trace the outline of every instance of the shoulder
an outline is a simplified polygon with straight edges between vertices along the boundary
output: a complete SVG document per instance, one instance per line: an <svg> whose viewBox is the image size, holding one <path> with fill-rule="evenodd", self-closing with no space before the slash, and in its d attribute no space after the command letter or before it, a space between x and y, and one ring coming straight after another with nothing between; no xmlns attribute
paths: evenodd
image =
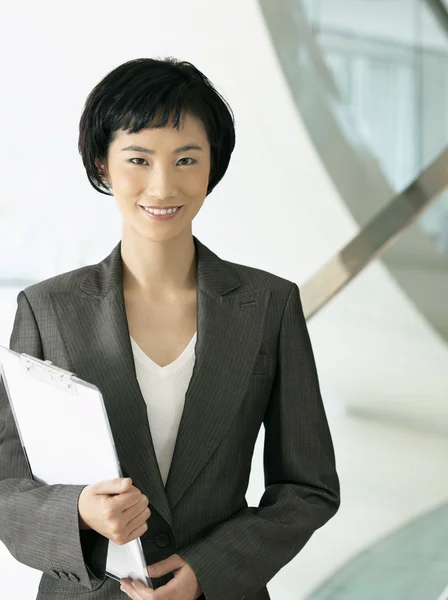
<svg viewBox="0 0 448 600"><path fill-rule="evenodd" d="M198 256L198 273L199 283L205 283L206 287L211 288L215 291L226 294L230 291L237 295L269 292L270 301L276 303L281 302L285 304L290 295L295 289L298 293L298 286L289 280L266 270L238 262L233 262L215 253L196 238L194 238Z"/></svg>
<svg viewBox="0 0 448 600"><path fill-rule="evenodd" d="M243 264L227 261L223 261L235 271L246 291L265 290L271 291L271 296L285 302L293 289L297 289L297 285L292 281L268 271Z"/></svg>
<svg viewBox="0 0 448 600"><path fill-rule="evenodd" d="M76 293L84 279L99 265L92 264L51 277L26 287L23 291L28 300L35 301L52 293Z"/></svg>

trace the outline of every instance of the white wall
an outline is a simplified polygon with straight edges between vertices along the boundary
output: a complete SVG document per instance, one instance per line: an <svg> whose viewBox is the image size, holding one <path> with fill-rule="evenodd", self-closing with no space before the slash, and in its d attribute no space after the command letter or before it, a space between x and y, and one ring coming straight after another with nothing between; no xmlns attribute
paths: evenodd
<svg viewBox="0 0 448 600"><path fill-rule="evenodd" d="M0 52L2 56L2 110L0 116L2 186L0 192L0 276L28 276L39 279L105 258L120 237L120 221L113 199L97 194L88 184L77 149L77 127L83 104L91 88L110 70L132 57L173 55L193 62L208 75L230 102L236 114L237 146L228 174L206 203L195 223L195 235L222 257L268 270L301 283L356 233L356 226L338 197L308 139L283 80L255 1L229 0L224 4L204 0L152 2L137 0L127 5L117 1L77 2L69 6L48 0L37 3L3 4L0 10ZM414 403L422 414L423 390L429 394L438 408L447 397L440 375L448 365L447 353L380 265L376 265L329 307L309 325L329 411L353 398L369 404L378 400L406 407L409 394L419 390ZM323 551L317 544L307 564L315 565L308 573L288 567L288 584L272 600L296 599L339 563L336 556L318 560ZM15 563L4 550L0 551L0 574L15 573L21 582L21 598L32 598L39 574ZM16 291L2 297L7 313L2 312L0 344L8 344ZM258 497L262 454L257 450L254 462L255 475L248 496ZM356 534L358 546L372 540L372 531L359 525ZM281 573L272 584L272 590L282 578ZM299 555L293 565L303 564Z"/></svg>
<svg viewBox="0 0 448 600"><path fill-rule="evenodd" d="M2 185L3 220L0 242L2 248L13 246L18 255L11 261L3 251L2 272L27 273L40 277L76 266L79 258L89 261L101 258L119 234L119 222L113 201L98 194L88 185L76 147L78 122L85 99L91 88L110 70L125 60L141 56L173 55L192 61L208 75L223 92L235 110L237 125L237 147L226 178L207 203L197 222L197 229L205 240L222 240L231 259L239 257L242 248L247 248L247 258L266 265L266 258L258 253L275 232L289 228L276 242L277 254L283 257L280 265L274 257L267 266L285 271L294 269L296 278L309 274L354 232L351 220L342 216L344 222L335 232L331 224L342 209L324 200L328 215L327 232L319 224L323 199L334 198L334 190L323 174L318 160L313 158L289 97L286 93L255 2L239 3L235 0L219 6L203 0L188 3L176 2L151 4L136 1L132 14L141 16L132 27L122 25L122 4L113 3L77 4L68 11L55 2L30 4L25 12L11 4L3 8L2 22L9 24L1 41L3 53L12 59L3 66L3 89L10 90L4 99L0 125L2 134L9 142L0 148L0 158L5 175ZM297 265L295 256L307 238L317 240L309 259ZM17 30L28 43L17 45ZM226 241L230 233L236 244L229 247ZM277 211L279 206L288 206L288 214ZM275 257L270 247L264 254ZM51 239L40 233L50 230ZM254 236L247 245L248 235Z"/></svg>

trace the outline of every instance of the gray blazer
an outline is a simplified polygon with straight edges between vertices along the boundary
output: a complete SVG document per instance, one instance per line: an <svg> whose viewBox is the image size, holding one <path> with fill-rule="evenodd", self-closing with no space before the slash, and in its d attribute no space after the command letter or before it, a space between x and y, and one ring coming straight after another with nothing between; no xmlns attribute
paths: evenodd
<svg viewBox="0 0 448 600"><path fill-rule="evenodd" d="M148 565L177 553L191 566L203 588L205 600L269 600L266 583L299 553L314 532L333 516L339 507L339 486L332 442L320 394L318 379L297 285L265 271L222 260L194 237L198 270L196 363L187 392L169 477L163 486L149 429L146 406L137 381L123 297L121 241L104 261L47 279L20 292L10 344L10 349L50 361L101 388L123 472L149 498L152 514L148 521L149 529L141 538ZM31 479L13 420L3 382L0 386L0 538L17 560L43 572L37 598L67 600L77 597L112 600L125 597L116 581L104 576L107 540L93 531L79 531L77 501L83 486L61 485L42 486ZM266 488L258 507L249 507L245 498L255 443L262 424L265 428L264 467ZM172 573L154 581L156 588L170 581Z"/></svg>

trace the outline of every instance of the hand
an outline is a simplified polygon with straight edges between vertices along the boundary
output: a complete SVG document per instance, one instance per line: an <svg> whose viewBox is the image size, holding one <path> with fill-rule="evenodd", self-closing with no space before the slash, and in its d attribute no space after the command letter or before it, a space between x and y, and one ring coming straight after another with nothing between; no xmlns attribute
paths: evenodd
<svg viewBox="0 0 448 600"><path fill-rule="evenodd" d="M138 581L132 581L128 578L120 580L122 590L133 600L196 600L203 594L202 589L191 567L178 555L174 554L161 562L148 566L150 577L160 577L173 571L174 577L167 584L160 587L156 590L151 590Z"/></svg>
<svg viewBox="0 0 448 600"><path fill-rule="evenodd" d="M121 546L143 535L148 530L147 521L151 513L148 507L148 498L132 485L132 479L118 479L104 481L84 487L79 497L78 506L80 529L86 529L90 528Z"/></svg>

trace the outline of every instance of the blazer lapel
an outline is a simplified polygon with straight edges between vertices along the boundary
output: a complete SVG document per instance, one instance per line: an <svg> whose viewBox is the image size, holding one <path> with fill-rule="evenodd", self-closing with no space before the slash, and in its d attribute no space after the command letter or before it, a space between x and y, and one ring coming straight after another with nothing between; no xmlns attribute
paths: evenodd
<svg viewBox="0 0 448 600"><path fill-rule="evenodd" d="M132 476L135 484L149 498L150 504L172 527L171 511L200 472L224 436L246 392L261 343L265 316L270 292L263 290L245 291L234 267L217 256L194 237L198 273L196 362L187 392L171 467L165 488L160 474L149 426L146 406L137 379L123 297L121 241L106 259L91 268L79 289L68 293L52 292L50 297L70 361L70 367L79 377L96 385L102 392L123 473Z"/></svg>
<svg viewBox="0 0 448 600"><path fill-rule="evenodd" d="M81 293L51 293L51 301L59 322L59 330L63 338L70 361L70 369L79 377L97 386L102 393L123 474L132 477L134 485L148 497L150 504L171 526L172 517L156 457L148 422L147 409L137 379L125 309L122 282L121 241L109 256L91 270L81 286Z"/></svg>
<svg viewBox="0 0 448 600"><path fill-rule="evenodd" d="M172 463L167 482L166 488L171 508L175 506L205 465L224 436L233 418L245 395L261 341L264 313L267 302L268 292L255 292L243 300L238 296L226 298L209 295L203 290L198 289L198 333L196 349L196 361L191 381L186 393L184 410L181 420ZM248 302L248 308L244 307L243 301Z"/></svg>

